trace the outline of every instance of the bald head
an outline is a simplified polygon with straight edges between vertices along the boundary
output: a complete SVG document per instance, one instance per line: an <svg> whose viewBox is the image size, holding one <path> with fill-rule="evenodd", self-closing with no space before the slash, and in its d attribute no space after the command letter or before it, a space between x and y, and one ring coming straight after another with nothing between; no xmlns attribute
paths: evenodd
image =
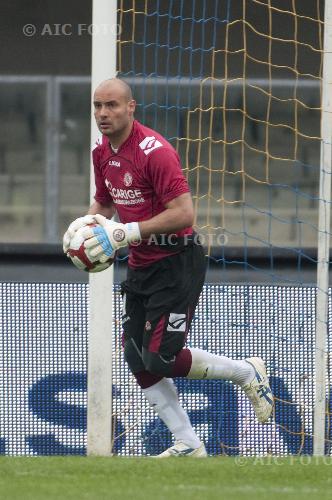
<svg viewBox="0 0 332 500"><path fill-rule="evenodd" d="M95 90L95 94L101 92L115 92L123 97L127 102L133 99L132 91L129 85L124 81L118 78L113 78L102 81Z"/></svg>
<svg viewBox="0 0 332 500"><path fill-rule="evenodd" d="M132 92L130 86L125 82L117 78L113 78L104 81L99 84L94 93L94 113L97 125L100 131L108 137L112 146L117 147L128 137L132 128L136 103L132 96Z"/></svg>

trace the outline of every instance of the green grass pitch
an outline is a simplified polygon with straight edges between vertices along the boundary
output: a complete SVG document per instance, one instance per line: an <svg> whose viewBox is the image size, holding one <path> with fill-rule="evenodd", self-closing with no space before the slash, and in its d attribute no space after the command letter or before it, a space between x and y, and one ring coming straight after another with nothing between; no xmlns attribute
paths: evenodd
<svg viewBox="0 0 332 500"><path fill-rule="evenodd" d="M206 459L177 458L158 460L147 458L130 458L112 457L108 458L80 457L0 457L0 499L5 500L47 500L102 500L107 499L118 500L176 500L253 499L257 500L290 499L332 499L332 462L331 458L301 457L279 458L275 457L257 458L210 457Z"/></svg>

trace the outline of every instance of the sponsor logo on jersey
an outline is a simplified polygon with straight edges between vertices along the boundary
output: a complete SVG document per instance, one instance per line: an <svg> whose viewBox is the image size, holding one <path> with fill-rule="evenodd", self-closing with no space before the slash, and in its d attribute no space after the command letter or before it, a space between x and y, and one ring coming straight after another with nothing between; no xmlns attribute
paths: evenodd
<svg viewBox="0 0 332 500"><path fill-rule="evenodd" d="M111 182L105 179L105 183L110 194L115 204L124 205L131 205L142 204L145 200L140 189L126 189L116 188L112 186Z"/></svg>
<svg viewBox="0 0 332 500"><path fill-rule="evenodd" d="M128 187L132 185L133 179L132 175L128 172L126 172L124 176L124 177L123 181L126 187Z"/></svg>
<svg viewBox="0 0 332 500"><path fill-rule="evenodd" d="M119 167L121 166L119 161L114 160L110 160L109 162L109 166Z"/></svg>
<svg viewBox="0 0 332 500"><path fill-rule="evenodd" d="M168 322L167 331L171 331L184 332L186 331L186 314L170 313Z"/></svg>
<svg viewBox="0 0 332 500"><path fill-rule="evenodd" d="M143 151L146 156L147 155L154 150L162 146L162 143L153 136L149 137L146 137L140 144L139 142L139 146Z"/></svg>

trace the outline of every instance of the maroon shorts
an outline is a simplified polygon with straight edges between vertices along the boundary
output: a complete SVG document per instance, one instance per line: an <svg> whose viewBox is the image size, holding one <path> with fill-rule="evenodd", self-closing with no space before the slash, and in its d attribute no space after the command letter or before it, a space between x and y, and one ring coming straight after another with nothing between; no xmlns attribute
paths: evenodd
<svg viewBox="0 0 332 500"><path fill-rule="evenodd" d="M184 346L197 303L204 283L206 267L204 252L202 246L196 242L187 246L178 253L167 257L146 268L136 269L128 269L127 280L122 283L123 304L122 325L123 323L125 357L132 372L137 373L147 368L145 358L157 353L164 362L171 361L174 357Z"/></svg>

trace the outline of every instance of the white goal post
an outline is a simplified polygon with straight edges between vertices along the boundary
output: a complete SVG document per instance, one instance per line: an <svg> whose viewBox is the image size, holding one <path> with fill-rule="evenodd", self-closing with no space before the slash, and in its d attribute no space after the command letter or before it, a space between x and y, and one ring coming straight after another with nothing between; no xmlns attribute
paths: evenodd
<svg viewBox="0 0 332 500"><path fill-rule="evenodd" d="M313 440L314 450L314 455L325 455L325 433L327 374L327 354L328 318L329 270L330 229L331 192L332 130L332 0L325 0L323 60L321 128L320 182L319 191L319 216L317 282L316 325L315 368L315 394L314 417L314 436Z"/></svg>
<svg viewBox="0 0 332 500"><path fill-rule="evenodd" d="M113 276L113 267L101 273L90 274L89 285L89 328L88 351L88 381L87 414L87 455L109 456L112 452L112 331L113 327L112 308ZM92 92L101 81L116 76L117 0L94 0L92 11L92 65L91 88ZM91 145L93 146L99 134L92 111L91 116ZM92 202L95 191L93 165L91 171L90 196Z"/></svg>

